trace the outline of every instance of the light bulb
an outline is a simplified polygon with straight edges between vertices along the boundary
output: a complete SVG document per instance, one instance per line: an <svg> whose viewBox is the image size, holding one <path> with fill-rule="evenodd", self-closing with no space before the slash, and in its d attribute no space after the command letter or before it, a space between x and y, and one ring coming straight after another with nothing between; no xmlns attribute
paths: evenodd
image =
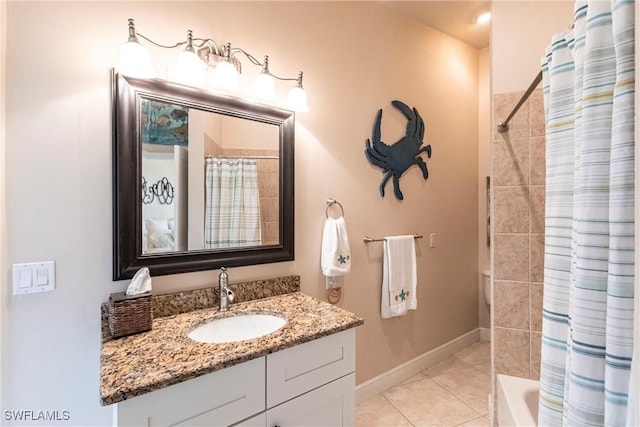
<svg viewBox="0 0 640 427"><path fill-rule="evenodd" d="M179 82L191 85L201 85L205 83L205 64L200 60L195 52L186 49L179 53L177 59L173 74L173 79Z"/></svg>
<svg viewBox="0 0 640 427"><path fill-rule="evenodd" d="M308 112L307 97L306 91L302 87L296 86L291 89L289 93L288 100L287 104L289 109L298 112Z"/></svg>
<svg viewBox="0 0 640 427"><path fill-rule="evenodd" d="M234 65L227 61L222 61L217 64L215 68L213 79L213 85L229 90L234 90L238 88L238 73Z"/></svg>
<svg viewBox="0 0 640 427"><path fill-rule="evenodd" d="M491 19L491 12L489 11L483 11L476 16L475 20L476 24L483 24L489 22Z"/></svg>
<svg viewBox="0 0 640 427"><path fill-rule="evenodd" d="M256 97L264 99L274 99L276 95L275 90L275 81L273 77L269 74L264 72L257 75L254 82L254 93Z"/></svg>
<svg viewBox="0 0 640 427"><path fill-rule="evenodd" d="M139 43L135 41L127 41L121 48L117 70L119 73L133 77L142 78L151 78L155 77L155 72L147 49Z"/></svg>

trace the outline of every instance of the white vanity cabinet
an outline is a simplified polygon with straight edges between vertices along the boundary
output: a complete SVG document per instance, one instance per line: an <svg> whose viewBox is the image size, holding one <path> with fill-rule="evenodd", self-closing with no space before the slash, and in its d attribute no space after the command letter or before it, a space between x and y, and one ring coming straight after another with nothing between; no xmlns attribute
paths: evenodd
<svg viewBox="0 0 640 427"><path fill-rule="evenodd" d="M265 391L264 383L265 373L265 358L261 357L256 359L208 374L121 402L114 405L114 426L143 426L230 425L247 417L264 411Z"/></svg>
<svg viewBox="0 0 640 427"><path fill-rule="evenodd" d="M302 426L351 426L355 424L355 328L341 332L283 350L237 365L115 404L114 425L121 426L129 425L162 426L184 425L285 427Z"/></svg>
<svg viewBox="0 0 640 427"><path fill-rule="evenodd" d="M310 427L345 426L355 426L355 373L350 374L268 410L266 414L266 427L297 427L301 426Z"/></svg>
<svg viewBox="0 0 640 427"><path fill-rule="evenodd" d="M355 424L355 330L351 329L346 331L290 348L267 356L267 427L309 426L350 426Z"/></svg>

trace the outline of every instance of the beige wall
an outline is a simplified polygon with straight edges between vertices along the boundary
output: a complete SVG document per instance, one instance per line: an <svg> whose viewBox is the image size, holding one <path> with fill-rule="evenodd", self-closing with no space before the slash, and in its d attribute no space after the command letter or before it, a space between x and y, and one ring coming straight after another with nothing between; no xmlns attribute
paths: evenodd
<svg viewBox="0 0 640 427"><path fill-rule="evenodd" d="M127 282L111 283L111 115L109 97L109 68L114 65L120 45L126 38L126 18L135 17L139 30L165 44L184 37L186 29L220 40L228 40L258 55L269 53L273 71L295 75L300 68L305 71L305 87L309 94L310 113L297 114L295 166L296 261L231 269L231 282L290 274L301 274L303 292L325 299L324 281L319 268L319 253L326 198L333 197L342 203L351 239L353 270L344 280L343 298L339 305L364 317L366 323L357 330L357 380L358 384L478 327L478 51L443 34L395 14L373 2L315 3L166 3L51 3L12 2L8 6L7 97L7 168L8 263L56 260L57 290L51 293L14 297L4 285L8 326L3 329L4 348L3 409L70 409L73 424L109 424L109 412L98 405L99 306L111 292L123 290ZM418 168L411 168L400 181L406 200L396 201L389 185L386 199L377 194L382 172L369 165L364 156L364 141L369 137L377 109L384 107L383 138L391 144L403 134L407 122L389 103L398 98L417 108L426 120L426 142L433 145L433 158L428 160L430 179L424 182ZM428 239L418 240L418 310L402 318L382 320L379 315L382 246L378 244L363 245L361 237L413 233L438 233L437 248L428 248ZM153 278L154 290L159 293L213 285L217 270ZM151 50L160 70L176 56ZM3 283L11 283L8 269L3 269Z"/></svg>
<svg viewBox="0 0 640 427"><path fill-rule="evenodd" d="M541 60L553 34L567 30L573 21L573 0L543 0L515 1L493 0L492 5L492 26L491 39L492 61L492 77L493 93L504 93L525 90L540 70Z"/></svg>
<svg viewBox="0 0 640 427"><path fill-rule="evenodd" d="M490 255L490 248L487 244L487 206L486 177L491 176L491 87L490 48L479 49L479 81L478 90L479 104L478 115L479 119L478 138L478 239L478 263L479 269L478 273L479 311L479 326L483 328L490 328L490 308L485 302L482 285L482 272L491 270Z"/></svg>

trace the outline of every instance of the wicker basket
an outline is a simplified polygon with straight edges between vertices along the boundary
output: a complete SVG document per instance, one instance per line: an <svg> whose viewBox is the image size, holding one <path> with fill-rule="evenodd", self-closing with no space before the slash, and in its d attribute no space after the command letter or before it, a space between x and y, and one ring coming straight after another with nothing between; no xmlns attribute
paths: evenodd
<svg viewBox="0 0 640 427"><path fill-rule="evenodd" d="M109 317L108 322L111 335L115 338L142 332L148 331L152 329L152 300L150 292L129 296L123 292L110 294L109 303Z"/></svg>

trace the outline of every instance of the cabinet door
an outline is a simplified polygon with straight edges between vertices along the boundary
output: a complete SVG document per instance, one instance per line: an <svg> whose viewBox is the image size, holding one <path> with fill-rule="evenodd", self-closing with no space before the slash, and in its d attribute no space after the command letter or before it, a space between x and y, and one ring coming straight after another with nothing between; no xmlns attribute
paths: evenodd
<svg viewBox="0 0 640 427"><path fill-rule="evenodd" d="M114 424L120 426L155 426L196 425L227 426L265 410L265 357L256 359L140 396L126 400L115 405Z"/></svg>
<svg viewBox="0 0 640 427"><path fill-rule="evenodd" d="M266 412L262 412L262 413L255 416L249 419L243 421L239 423L233 425L233 427L266 427Z"/></svg>
<svg viewBox="0 0 640 427"><path fill-rule="evenodd" d="M296 427L300 426L311 427L322 427L351 426L355 425L355 373L348 375L298 397L275 407L267 411L267 427Z"/></svg>
<svg viewBox="0 0 640 427"><path fill-rule="evenodd" d="M267 356L267 408L270 408L320 386L355 371L355 329L351 329L286 349Z"/></svg>

